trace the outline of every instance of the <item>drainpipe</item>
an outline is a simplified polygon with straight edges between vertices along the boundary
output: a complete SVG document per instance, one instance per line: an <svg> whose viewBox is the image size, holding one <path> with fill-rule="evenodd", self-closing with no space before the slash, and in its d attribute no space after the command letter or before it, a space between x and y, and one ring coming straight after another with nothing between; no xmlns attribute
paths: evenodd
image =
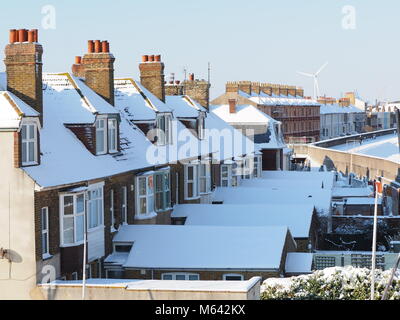
<svg viewBox="0 0 400 320"><path fill-rule="evenodd" d="M398 144L399 142L399 153L400 151L400 110L398 107L396 110L397 126Z"/></svg>

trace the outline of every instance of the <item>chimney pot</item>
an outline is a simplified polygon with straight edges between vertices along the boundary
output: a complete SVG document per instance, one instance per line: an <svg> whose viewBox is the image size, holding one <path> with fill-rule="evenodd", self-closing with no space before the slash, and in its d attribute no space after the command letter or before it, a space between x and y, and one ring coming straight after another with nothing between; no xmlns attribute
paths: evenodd
<svg viewBox="0 0 400 320"><path fill-rule="evenodd" d="M17 30L13 29L11 29L9 35L9 39L10 43L13 43L18 42L18 37Z"/></svg>
<svg viewBox="0 0 400 320"><path fill-rule="evenodd" d="M76 56L75 59L75 64L81 64L81 60L82 60L81 56Z"/></svg>
<svg viewBox="0 0 400 320"><path fill-rule="evenodd" d="M176 80L175 84L176 83L178 86L180 84L180 80Z"/></svg>
<svg viewBox="0 0 400 320"><path fill-rule="evenodd" d="M99 53L103 52L100 50L102 49L101 42L100 40L95 40L94 43L94 49L95 53Z"/></svg>
<svg viewBox="0 0 400 320"><path fill-rule="evenodd" d="M28 39L27 30L25 29L22 29L18 30L18 38L19 42L26 42Z"/></svg>
<svg viewBox="0 0 400 320"><path fill-rule="evenodd" d="M149 62L153 62L154 60L154 55L149 55L149 59L148 60Z"/></svg>
<svg viewBox="0 0 400 320"><path fill-rule="evenodd" d="M101 44L102 52L104 53L108 53L109 51L109 45L108 41L103 41Z"/></svg>
<svg viewBox="0 0 400 320"><path fill-rule="evenodd" d="M190 73L192 74L189 74L189 81L194 81L194 73Z"/></svg>
<svg viewBox="0 0 400 320"><path fill-rule="evenodd" d="M94 51L94 42L93 40L89 40L88 43L88 53L93 53Z"/></svg>
<svg viewBox="0 0 400 320"><path fill-rule="evenodd" d="M161 61L161 55L155 55L154 57L154 61L159 62Z"/></svg>
<svg viewBox="0 0 400 320"><path fill-rule="evenodd" d="M149 56L147 55L142 55L142 62L148 62Z"/></svg>
<svg viewBox="0 0 400 320"><path fill-rule="evenodd" d="M170 79L169 84L174 84L174 82L175 81L171 80Z"/></svg>
<svg viewBox="0 0 400 320"><path fill-rule="evenodd" d="M229 112L232 113L236 113L236 99L230 99L228 100L229 104Z"/></svg>
<svg viewBox="0 0 400 320"><path fill-rule="evenodd" d="M34 42L38 42L38 29L32 29L32 31L34 35Z"/></svg>
<svg viewBox="0 0 400 320"><path fill-rule="evenodd" d="M36 39L34 39L35 37L34 32L35 31L31 30L29 31L28 32L28 42L32 43L36 41L33 41Z"/></svg>

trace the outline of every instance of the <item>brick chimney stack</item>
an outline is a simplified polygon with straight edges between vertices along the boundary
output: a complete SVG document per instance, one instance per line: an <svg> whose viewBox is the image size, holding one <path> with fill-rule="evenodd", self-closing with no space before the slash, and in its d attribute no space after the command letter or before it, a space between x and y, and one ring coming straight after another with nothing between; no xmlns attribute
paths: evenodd
<svg viewBox="0 0 400 320"><path fill-rule="evenodd" d="M88 51L80 61L77 57L73 69L73 74L79 76L84 76L85 82L88 86L112 105L114 105L114 64L115 58L110 52L108 41L92 40L88 40ZM78 62L81 62L82 67Z"/></svg>
<svg viewBox="0 0 400 320"><path fill-rule="evenodd" d="M230 99L228 100L229 106L229 112L232 113L236 113L236 103L237 103L236 99Z"/></svg>
<svg viewBox="0 0 400 320"><path fill-rule="evenodd" d="M82 57L80 56L76 56L75 58L75 62L72 66L72 72L74 76L84 78L85 76L84 67L82 63Z"/></svg>
<svg viewBox="0 0 400 320"><path fill-rule="evenodd" d="M200 104L202 106L207 109L209 108L209 95L210 87L211 85L205 80L201 80L195 79L195 77L194 73L190 73L189 75L189 79L183 82L184 90L184 94L190 97Z"/></svg>
<svg viewBox="0 0 400 320"><path fill-rule="evenodd" d="M40 120L43 125L43 103L42 80L42 60L43 48L38 42L38 33L37 29L30 30L24 29L17 30L11 29L9 35L9 42L5 49L5 58L4 62L6 67L7 83L7 90L13 93L33 108L40 113Z"/></svg>
<svg viewBox="0 0 400 320"><path fill-rule="evenodd" d="M158 98L165 103L165 90L164 83L165 85L164 75L164 64L161 60L161 55L142 55L142 61L139 65L140 74L140 78L141 84Z"/></svg>

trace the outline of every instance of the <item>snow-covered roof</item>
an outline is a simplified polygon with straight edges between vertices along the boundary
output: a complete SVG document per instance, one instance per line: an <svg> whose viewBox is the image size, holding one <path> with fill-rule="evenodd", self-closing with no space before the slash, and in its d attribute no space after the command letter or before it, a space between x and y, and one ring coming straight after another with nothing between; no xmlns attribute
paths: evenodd
<svg viewBox="0 0 400 320"><path fill-rule="evenodd" d="M285 148L286 146L283 139L283 136L279 136L278 127L281 123L268 115L260 111L255 107L251 105L240 105L236 106L236 112L230 114L229 105L215 105L210 107L210 111L217 116L226 122L234 126L237 125L255 125L260 126L265 125L269 133L261 136L254 137L256 146L259 150L264 149L278 149Z"/></svg>
<svg viewBox="0 0 400 320"><path fill-rule="evenodd" d="M313 257L313 253L311 253L290 252L287 255L285 267L285 273L300 274L304 274L311 273L312 271Z"/></svg>
<svg viewBox="0 0 400 320"><path fill-rule="evenodd" d="M199 114L200 111L204 112L208 111L206 109L189 97L187 96L166 96L166 103L173 109L174 113L177 117L186 118L197 118Z"/></svg>
<svg viewBox="0 0 400 320"><path fill-rule="evenodd" d="M373 192L372 188L370 187L356 188L345 188L341 187L343 188L333 188L332 195L332 197L366 197L370 196Z"/></svg>
<svg viewBox="0 0 400 320"><path fill-rule="evenodd" d="M299 106L317 106L321 104L316 101L309 99L304 98L299 96L294 97L294 96L277 95L273 94L271 96L261 92L258 94L253 91L250 95L244 92L239 90L239 95L248 99L249 99L255 103L262 105L276 105Z"/></svg>
<svg viewBox="0 0 400 320"><path fill-rule="evenodd" d="M124 288L127 290L153 290L160 291L164 290L173 291L197 291L220 292L246 292L255 286L261 279L260 277L254 277L246 281L189 281L171 280L167 281L163 280L153 280L119 279L87 279L85 285L88 288ZM71 280L67 281L57 280L47 284L42 284L42 286L71 287L82 286L82 280Z"/></svg>
<svg viewBox="0 0 400 320"><path fill-rule="evenodd" d="M314 208L313 205L291 204L287 204L235 205L221 204L223 205L193 204L181 204L175 206L172 215L173 218L186 217L185 225L203 225L226 226L287 226L294 238L308 238L310 231Z"/></svg>
<svg viewBox="0 0 400 320"><path fill-rule="evenodd" d="M274 270L279 269L288 231L287 227L231 227L209 226L184 226L162 225L124 225L114 237L113 242L133 243L130 253L123 267L132 269L193 270L209 269L214 270ZM156 236L159 241L154 241Z"/></svg>
<svg viewBox="0 0 400 320"><path fill-rule="evenodd" d="M146 157L146 150L152 146L140 130L123 118L120 125L121 140L127 145L120 156L107 155L95 156L80 142L71 130L67 128L64 124L94 124L96 114L102 114L107 113L118 114L117 110L85 85L83 81L68 74L43 74L43 83L44 125L40 133L40 140L41 160L39 166L23 167L24 171L41 187L50 187L106 177L132 170L148 167L152 165L151 160Z"/></svg>
<svg viewBox="0 0 400 320"><path fill-rule="evenodd" d="M330 208L333 179L333 172L289 172L283 171L267 172L263 171L262 179L242 180L240 187L230 188L217 187L213 195L215 201L223 201L224 204L255 204L259 205L264 204L292 204L313 205L321 213L327 214Z"/></svg>
<svg viewBox="0 0 400 320"><path fill-rule="evenodd" d="M375 203L375 198L373 197L354 197L352 198L346 198L347 202L346 200L347 205L374 205ZM382 203L382 199L380 198L378 198L378 204L380 204Z"/></svg>
<svg viewBox="0 0 400 320"><path fill-rule="evenodd" d="M344 113L363 113L366 111L360 110L360 109L356 107L351 105L346 107L343 107L338 104L321 104L320 109L320 114L325 114Z"/></svg>
<svg viewBox="0 0 400 320"><path fill-rule="evenodd" d="M7 91L0 91L0 129L15 129L19 128L20 122L23 117L36 117L40 114L12 93Z"/></svg>

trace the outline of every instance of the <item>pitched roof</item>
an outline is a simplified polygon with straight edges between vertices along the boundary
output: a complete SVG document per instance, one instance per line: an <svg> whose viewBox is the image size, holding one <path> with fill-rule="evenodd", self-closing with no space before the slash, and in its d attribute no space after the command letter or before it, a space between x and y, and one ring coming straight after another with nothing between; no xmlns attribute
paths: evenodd
<svg viewBox="0 0 400 320"><path fill-rule="evenodd" d="M288 231L287 227L232 227L198 226L148 225L127 225L122 227L113 239L114 243L123 242L132 242L133 246L126 260L123 264L124 268L147 269L187 269L198 270L202 269L261 270L274 270L279 269ZM155 234L160 241L154 241ZM111 256L105 262L112 262Z"/></svg>

